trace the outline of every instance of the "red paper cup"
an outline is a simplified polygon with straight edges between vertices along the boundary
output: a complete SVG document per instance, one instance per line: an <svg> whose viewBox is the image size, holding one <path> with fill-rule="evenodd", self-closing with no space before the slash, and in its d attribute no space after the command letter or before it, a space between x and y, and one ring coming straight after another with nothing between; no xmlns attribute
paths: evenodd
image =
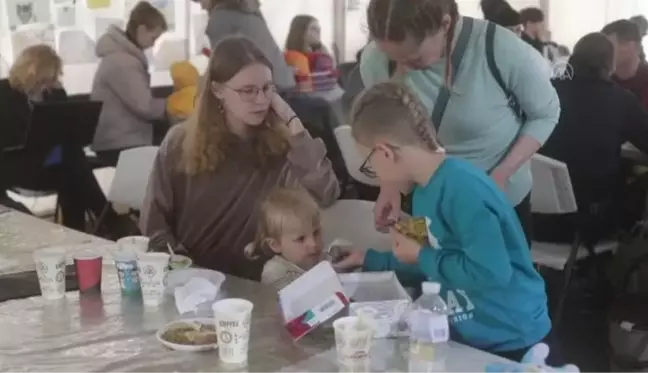
<svg viewBox="0 0 648 373"><path fill-rule="evenodd" d="M74 261L79 289L80 293L101 293L102 262L102 256L98 254L90 252L84 252L74 256Z"/></svg>

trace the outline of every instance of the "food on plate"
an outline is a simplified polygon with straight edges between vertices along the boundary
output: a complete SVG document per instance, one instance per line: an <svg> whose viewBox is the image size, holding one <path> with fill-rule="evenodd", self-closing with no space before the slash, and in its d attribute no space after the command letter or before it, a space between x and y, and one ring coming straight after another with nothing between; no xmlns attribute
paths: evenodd
<svg viewBox="0 0 648 373"><path fill-rule="evenodd" d="M189 258L185 256L181 255L174 255L170 257L169 268L172 270L177 269L186 268L190 267L192 264L192 260Z"/></svg>
<svg viewBox="0 0 648 373"><path fill-rule="evenodd" d="M181 324L177 324L172 326L162 334L161 338L166 341L174 344L183 345L191 345L195 346L200 345L208 345L217 343L217 337L215 327L214 325L210 325L197 323L195 324L183 323Z"/></svg>
<svg viewBox="0 0 648 373"><path fill-rule="evenodd" d="M403 235L414 240L422 246L426 244L428 239L428 233L427 226L425 218L421 217L416 217L398 221L394 226L394 229Z"/></svg>

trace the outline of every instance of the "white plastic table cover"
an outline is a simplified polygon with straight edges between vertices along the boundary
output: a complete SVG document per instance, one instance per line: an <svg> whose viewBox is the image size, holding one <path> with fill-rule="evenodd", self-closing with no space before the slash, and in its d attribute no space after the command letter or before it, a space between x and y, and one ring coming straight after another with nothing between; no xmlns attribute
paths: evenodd
<svg viewBox="0 0 648 373"><path fill-rule="evenodd" d="M254 303L248 367L241 369L219 364L217 351L195 354L168 350L156 341L155 334L159 328L176 319L197 316L192 314L179 316L170 296L159 309L149 310L143 308L140 299L121 296L113 264L104 267L102 296L79 296L79 292L71 292L61 301L49 301L39 297L9 301L0 304L0 372L82 371L87 372L129 371L150 372L262 371L268 372L285 371L315 371L320 372L339 371L331 329L316 330L298 342L293 342L283 328L278 309L275 291L258 283L228 276L218 297L238 297L248 299ZM375 372L390 371L408 371L408 362L403 356L406 340L377 340L371 353L370 370ZM451 343L442 371L483 371L486 364L504 360L500 358L459 344ZM211 315L198 314L204 318Z"/></svg>
<svg viewBox="0 0 648 373"><path fill-rule="evenodd" d="M70 253L90 247L100 250L107 248L112 242L39 219L35 217L12 210L0 212L0 276L36 270L32 256L33 252L41 248L57 246L65 247Z"/></svg>

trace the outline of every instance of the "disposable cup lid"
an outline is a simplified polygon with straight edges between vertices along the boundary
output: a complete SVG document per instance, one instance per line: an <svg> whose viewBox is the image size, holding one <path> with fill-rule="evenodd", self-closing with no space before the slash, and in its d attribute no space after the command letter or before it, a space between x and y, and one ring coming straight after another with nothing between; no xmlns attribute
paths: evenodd
<svg viewBox="0 0 648 373"><path fill-rule="evenodd" d="M235 315L244 312L250 312L253 308L253 303L244 299L232 298L221 300L213 303L212 308L214 312L231 314Z"/></svg>
<svg viewBox="0 0 648 373"><path fill-rule="evenodd" d="M67 255L67 251L65 248L59 247L54 247L50 248L46 248L40 249L34 252L32 256L40 258L47 257L56 258L60 257L64 257Z"/></svg>
<svg viewBox="0 0 648 373"><path fill-rule="evenodd" d="M103 256L97 252L90 250L85 250L72 254L72 258L76 260L93 260L102 258Z"/></svg>

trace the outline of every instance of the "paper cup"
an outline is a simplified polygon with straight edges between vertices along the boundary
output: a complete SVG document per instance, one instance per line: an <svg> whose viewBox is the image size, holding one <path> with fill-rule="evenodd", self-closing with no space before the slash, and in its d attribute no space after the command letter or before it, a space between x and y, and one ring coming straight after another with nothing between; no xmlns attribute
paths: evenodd
<svg viewBox="0 0 648 373"><path fill-rule="evenodd" d="M66 250L62 248L47 248L34 252L33 256L36 266L40 289L43 298L53 300L60 299L65 296Z"/></svg>
<svg viewBox="0 0 648 373"><path fill-rule="evenodd" d="M129 236L121 238L117 241L120 251L130 252L136 255L147 253L149 244L149 238L144 236Z"/></svg>
<svg viewBox="0 0 648 373"><path fill-rule="evenodd" d="M103 260L102 256L91 251L86 251L75 254L73 257L79 289L80 293L101 293L102 265Z"/></svg>
<svg viewBox="0 0 648 373"><path fill-rule="evenodd" d="M138 255L137 263L139 278L144 306L157 306L161 304L163 300L166 285L169 261L170 255L166 253L146 253Z"/></svg>
<svg viewBox="0 0 648 373"><path fill-rule="evenodd" d="M113 256L122 294L127 295L140 294L141 290L138 270L137 257L135 254L129 251L120 251L113 253Z"/></svg>
<svg viewBox="0 0 648 373"><path fill-rule="evenodd" d="M250 332L251 315L253 307L252 302L242 299L225 299L215 302L212 306L214 313L218 342L219 357L222 362L229 364L246 364L248 357L248 351Z"/></svg>
<svg viewBox="0 0 648 373"><path fill-rule="evenodd" d="M376 328L375 322L370 319L363 318L361 324L359 317L353 316L338 318L333 324L338 361L343 365L352 366L361 363L369 357L369 353L373 340Z"/></svg>

